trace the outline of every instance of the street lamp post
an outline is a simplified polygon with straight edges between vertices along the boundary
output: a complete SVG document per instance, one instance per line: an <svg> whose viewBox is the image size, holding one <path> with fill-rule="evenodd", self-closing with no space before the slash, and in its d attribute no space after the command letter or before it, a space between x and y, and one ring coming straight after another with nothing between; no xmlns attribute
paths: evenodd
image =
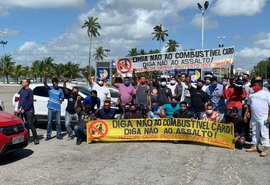
<svg viewBox="0 0 270 185"><path fill-rule="evenodd" d="M209 3L210 2L206 1L205 0L204 7L199 3L197 3L198 7L201 11L202 17L202 44L201 42L202 46L202 51L204 48L204 13L207 8L208 8L209 4Z"/></svg>
<svg viewBox="0 0 270 185"><path fill-rule="evenodd" d="M219 47L224 47L223 40L223 39L227 38L225 36L221 35L222 36L217 36L217 38L221 40L220 41Z"/></svg>
<svg viewBox="0 0 270 185"><path fill-rule="evenodd" d="M5 51L4 46L9 42L7 41L2 40L1 39L0 44L2 44L3 48L3 55L2 60L3 74L3 84L5 82L4 75L4 57ZM5 31L0 31L0 34L3 36L8 33Z"/></svg>

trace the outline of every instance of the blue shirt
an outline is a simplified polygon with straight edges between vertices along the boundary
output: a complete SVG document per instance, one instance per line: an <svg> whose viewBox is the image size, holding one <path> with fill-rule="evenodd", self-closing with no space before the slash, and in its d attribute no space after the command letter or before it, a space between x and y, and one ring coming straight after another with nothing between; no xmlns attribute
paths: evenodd
<svg viewBox="0 0 270 185"><path fill-rule="evenodd" d="M18 94L20 94L20 98L18 106L18 109L24 110L26 112L32 108L33 108L33 92L32 90L28 88L29 89L22 88L19 92Z"/></svg>
<svg viewBox="0 0 270 185"><path fill-rule="evenodd" d="M213 88L212 85L208 86L205 92L208 94L211 101L211 103L214 107L215 110L220 111L225 111L226 107L224 98L223 97L221 98L216 97L216 95L217 93L222 96L224 96L223 89L223 85L219 84L217 84L216 88Z"/></svg>
<svg viewBox="0 0 270 185"><path fill-rule="evenodd" d="M162 106L166 114L166 118L170 118L173 114L175 112L179 110L180 109L180 105L178 103L175 107L171 107L173 106L169 103L170 104L165 104Z"/></svg>
<svg viewBox="0 0 270 185"><path fill-rule="evenodd" d="M97 97L95 98L94 99L89 96L87 96L84 100L83 104L86 105L86 104L90 105L92 111L93 109L94 111L94 107L97 105L98 110L100 107L100 98Z"/></svg>
<svg viewBox="0 0 270 185"><path fill-rule="evenodd" d="M47 106L47 108L59 111L61 111L61 108L60 99L64 99L64 94L61 88L57 88L57 89L53 87L49 86L48 85L48 90L49 98Z"/></svg>

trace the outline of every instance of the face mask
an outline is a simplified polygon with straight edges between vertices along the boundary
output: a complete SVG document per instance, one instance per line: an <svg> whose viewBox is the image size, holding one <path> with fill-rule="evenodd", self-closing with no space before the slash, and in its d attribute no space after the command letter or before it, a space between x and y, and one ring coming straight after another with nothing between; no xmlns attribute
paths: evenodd
<svg viewBox="0 0 270 185"><path fill-rule="evenodd" d="M228 84L226 83L228 82L224 81L221 83L225 86Z"/></svg>
<svg viewBox="0 0 270 185"><path fill-rule="evenodd" d="M211 86L214 90L217 86L217 84L216 83L212 83Z"/></svg>
<svg viewBox="0 0 270 185"><path fill-rule="evenodd" d="M129 81L125 81L124 84L125 86L129 86L130 84L130 82Z"/></svg>
<svg viewBox="0 0 270 185"><path fill-rule="evenodd" d="M212 115L213 110L206 110L206 113L210 115L211 113Z"/></svg>
<svg viewBox="0 0 270 185"><path fill-rule="evenodd" d="M158 105L153 105L152 108L153 113L154 112L158 110L159 106L158 108Z"/></svg>
<svg viewBox="0 0 270 185"><path fill-rule="evenodd" d="M198 90L202 89L202 86L198 86L197 84L197 88Z"/></svg>
<svg viewBox="0 0 270 185"><path fill-rule="evenodd" d="M140 82L141 84L145 84L146 82L146 80L145 79L141 79Z"/></svg>
<svg viewBox="0 0 270 185"><path fill-rule="evenodd" d="M205 84L208 85L211 83L210 80L205 80Z"/></svg>
<svg viewBox="0 0 270 185"><path fill-rule="evenodd" d="M254 92L260 91L258 90L261 90L261 87L258 85L255 85L251 88L255 91Z"/></svg>
<svg viewBox="0 0 270 185"><path fill-rule="evenodd" d="M177 103L175 102L171 103L172 108L173 107L176 107Z"/></svg>
<svg viewBox="0 0 270 185"><path fill-rule="evenodd" d="M135 112L136 110L136 108L132 107L130 109L131 112Z"/></svg>
<svg viewBox="0 0 270 185"><path fill-rule="evenodd" d="M175 80L171 80L170 83L172 85L173 85L177 82Z"/></svg>
<svg viewBox="0 0 270 185"><path fill-rule="evenodd" d="M166 82L161 82L161 86L164 86L162 87L166 86Z"/></svg>
<svg viewBox="0 0 270 185"><path fill-rule="evenodd" d="M181 110L184 111L186 110L186 107L181 107Z"/></svg>
<svg viewBox="0 0 270 185"><path fill-rule="evenodd" d="M100 80L99 82L98 80L98 83L101 87L104 83L104 82Z"/></svg>
<svg viewBox="0 0 270 185"><path fill-rule="evenodd" d="M76 99L78 94L76 93L72 93L71 96L75 99Z"/></svg>

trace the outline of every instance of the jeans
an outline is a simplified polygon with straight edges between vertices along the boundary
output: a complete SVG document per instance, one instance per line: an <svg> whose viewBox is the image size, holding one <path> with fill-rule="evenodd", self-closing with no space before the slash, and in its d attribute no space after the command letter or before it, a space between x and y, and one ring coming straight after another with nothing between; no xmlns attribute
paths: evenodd
<svg viewBox="0 0 270 185"><path fill-rule="evenodd" d="M33 122L34 116L34 109L31 109L29 110L24 113L23 113L22 117L23 116L25 121L25 125L28 131L28 135L30 138L30 134L29 130L31 130L33 135L34 139L38 139L38 135L37 134L36 129Z"/></svg>
<svg viewBox="0 0 270 185"><path fill-rule="evenodd" d="M55 110L48 108L48 117L47 132L47 137L51 137L52 129L52 125L53 117L55 117L56 126L57 136L58 137L62 136L61 135L61 111Z"/></svg>
<svg viewBox="0 0 270 185"><path fill-rule="evenodd" d="M262 119L260 120L256 119L251 119L250 124L251 124L252 132L252 144L258 144L259 139L263 147L269 147L269 124L266 119Z"/></svg>
<svg viewBox="0 0 270 185"><path fill-rule="evenodd" d="M205 112L204 111L202 112L195 112L194 114L194 118L197 119L201 120Z"/></svg>
<svg viewBox="0 0 270 185"><path fill-rule="evenodd" d="M78 115L77 113L71 114L68 112L66 112L65 117L65 124L68 136L71 137L73 132L72 127L71 121L74 120L74 121L78 121Z"/></svg>
<svg viewBox="0 0 270 185"><path fill-rule="evenodd" d="M78 125L75 125L74 130L76 138L77 136L77 141L81 141L82 143L82 141L86 140L86 130L82 127Z"/></svg>

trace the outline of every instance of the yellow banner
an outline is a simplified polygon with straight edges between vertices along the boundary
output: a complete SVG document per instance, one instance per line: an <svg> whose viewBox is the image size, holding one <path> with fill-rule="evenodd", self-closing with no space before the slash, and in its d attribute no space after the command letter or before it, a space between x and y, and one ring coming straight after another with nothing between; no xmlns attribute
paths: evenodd
<svg viewBox="0 0 270 185"><path fill-rule="evenodd" d="M233 124L225 124L208 121L192 119L187 119L177 118L169 119L163 118L165 119L130 119L100 120L89 121L87 124L87 143L91 143L93 141L120 141L143 140L179 140L199 142L217 146L229 148L233 149L234 145L232 141L234 137L234 128Z"/></svg>

